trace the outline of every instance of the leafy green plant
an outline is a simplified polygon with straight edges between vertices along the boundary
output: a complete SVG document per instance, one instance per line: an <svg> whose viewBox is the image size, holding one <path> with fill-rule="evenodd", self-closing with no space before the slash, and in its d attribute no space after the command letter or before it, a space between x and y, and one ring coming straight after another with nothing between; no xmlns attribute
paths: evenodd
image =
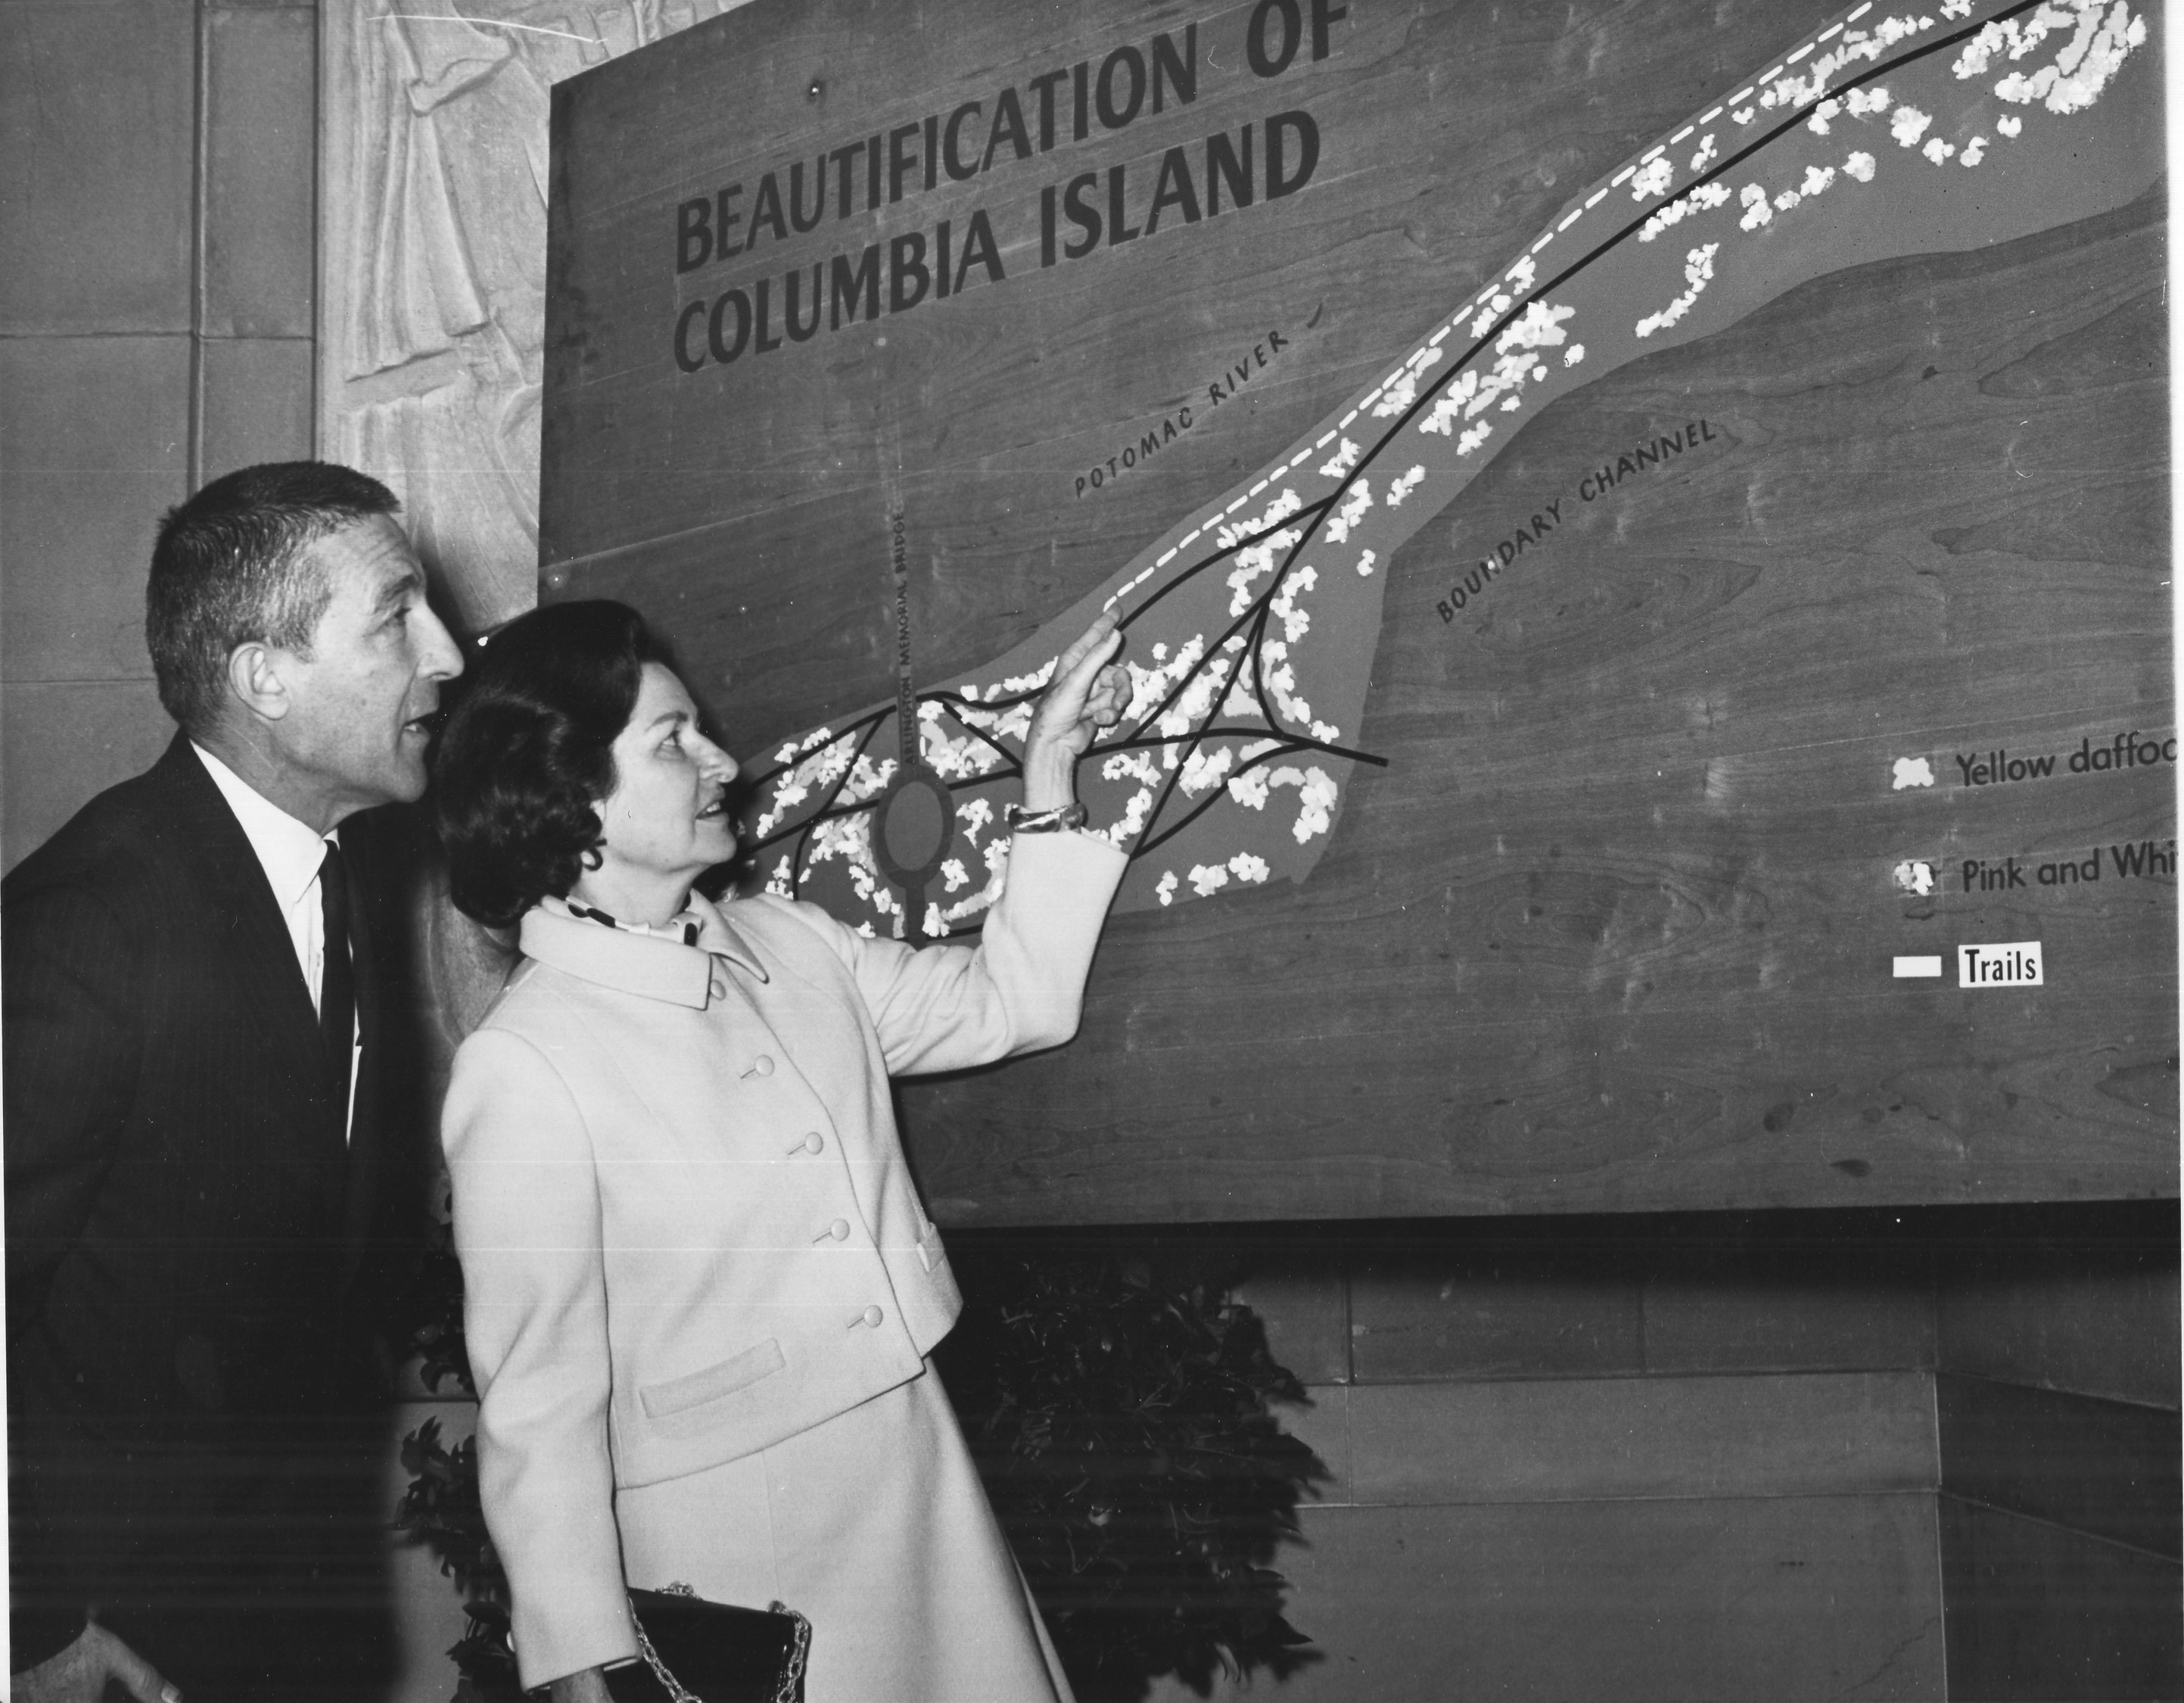
<svg viewBox="0 0 2184 1703"><path fill-rule="evenodd" d="M448 1650L460 1675L451 1703L520 1703L522 1694L509 1639L510 1620L505 1577L483 1521L473 1438L447 1446L437 1418L426 1420L403 1440L399 1460L410 1481L394 1515L394 1527L427 1549L458 1589L467 1616L465 1636ZM419 1376L428 1391L476 1396L463 1332L461 1273L448 1228L442 1224L397 1304L402 1335L415 1358Z"/></svg>
<svg viewBox="0 0 2184 1703"><path fill-rule="evenodd" d="M1206 1696L1217 1673L1284 1677L1318 1656L1282 1614L1285 1581L1270 1566L1281 1543L1297 1538L1296 1504L1328 1471L1305 1445L1284 1432L1270 1404L1306 1399L1299 1382L1272 1359L1257 1316L1232 1298L1210 1259L1106 1248L1029 1254L996 1245L957 1248L952 1259L967 1298L963 1317L936 1355L993 1505L1039 1605L1081 1703L1136 1703L1167 1672ZM473 1441L448 1447L434 1419L404 1438L401 1460L410 1479L394 1523L431 1551L465 1599L466 1635L448 1650L460 1677L452 1703L518 1703L521 1695L509 1644L506 1581L482 1519ZM426 1387L475 1393L461 1336L460 1270L443 1239L421 1266L404 1310Z"/></svg>
<svg viewBox="0 0 2184 1703"><path fill-rule="evenodd" d="M1297 1501L1328 1471L1306 1446L1284 1432L1270 1404L1305 1400L1302 1386L1270 1356L1261 1321L1228 1295L1208 1258L1112 1250L1029 1254L1002 1248L959 1248L951 1258L967 1298L964 1317L936 1354L992 1499L1082 1703L1129 1703L1147 1695L1152 1678L1172 1672L1203 1697L1218 1671L1239 1678L1262 1669L1281 1678L1318 1656L1282 1614L1285 1582L1270 1566L1281 1543L1297 1538Z"/></svg>
<svg viewBox="0 0 2184 1703"><path fill-rule="evenodd" d="M460 1674L453 1703L515 1703L522 1695L510 1647L505 1578L486 1530L480 1503L474 1439L465 1439L449 1449L442 1440L437 1419L428 1419L404 1440L400 1461L412 1480L395 1514L396 1527L427 1547L462 1595L467 1622L465 1636L448 1651Z"/></svg>

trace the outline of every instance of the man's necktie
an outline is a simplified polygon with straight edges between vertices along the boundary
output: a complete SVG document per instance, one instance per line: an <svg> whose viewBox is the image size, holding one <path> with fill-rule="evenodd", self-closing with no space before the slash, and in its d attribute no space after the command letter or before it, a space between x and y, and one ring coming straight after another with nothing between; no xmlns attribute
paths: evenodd
<svg viewBox="0 0 2184 1703"><path fill-rule="evenodd" d="M354 1027L355 998L350 945L349 896L343 859L338 845L329 840L320 874L324 946L319 1020L339 1127L346 1131Z"/></svg>

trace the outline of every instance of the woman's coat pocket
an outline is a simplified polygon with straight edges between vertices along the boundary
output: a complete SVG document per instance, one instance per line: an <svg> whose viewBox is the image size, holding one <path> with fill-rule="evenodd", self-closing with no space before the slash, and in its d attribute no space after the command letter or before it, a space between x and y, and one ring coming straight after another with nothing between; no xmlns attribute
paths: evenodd
<svg viewBox="0 0 2184 1703"><path fill-rule="evenodd" d="M769 1338L713 1366L676 1378L638 1387L638 1402L646 1417L655 1421L684 1420L669 1429L682 1432L690 1419L703 1419L699 1410L746 1389L782 1370L788 1364L777 1338Z"/></svg>

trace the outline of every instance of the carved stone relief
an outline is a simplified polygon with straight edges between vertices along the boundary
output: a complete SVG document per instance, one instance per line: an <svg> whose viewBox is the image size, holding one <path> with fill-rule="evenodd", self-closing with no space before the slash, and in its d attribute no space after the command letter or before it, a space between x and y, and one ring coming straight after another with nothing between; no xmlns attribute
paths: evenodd
<svg viewBox="0 0 2184 1703"><path fill-rule="evenodd" d="M535 602L539 408L543 324L549 92L553 82L730 8L722 0L333 0L323 14L320 440L321 453L382 477L404 499L406 522L451 615L473 631L504 621Z"/></svg>

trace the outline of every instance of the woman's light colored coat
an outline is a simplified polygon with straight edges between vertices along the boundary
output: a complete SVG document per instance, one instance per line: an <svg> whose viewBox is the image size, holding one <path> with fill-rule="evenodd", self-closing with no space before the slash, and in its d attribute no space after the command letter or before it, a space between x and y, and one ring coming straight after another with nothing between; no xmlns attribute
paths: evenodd
<svg viewBox="0 0 2184 1703"><path fill-rule="evenodd" d="M694 947L536 909L523 922L524 963L458 1055L443 1118L471 1365L478 1384L481 1487L488 1526L510 1579L518 1660L525 1685L634 1655L616 1527L615 1492L697 1474L783 1442L916 1376L961 1306L943 1250L909 1178L891 1112L889 1075L958 1069L1059 1043L1074 1033L1089 962L1125 859L1101 840L1067 833L1019 836L979 947L909 948L857 935L813 907L766 897L693 908L703 927Z"/></svg>

